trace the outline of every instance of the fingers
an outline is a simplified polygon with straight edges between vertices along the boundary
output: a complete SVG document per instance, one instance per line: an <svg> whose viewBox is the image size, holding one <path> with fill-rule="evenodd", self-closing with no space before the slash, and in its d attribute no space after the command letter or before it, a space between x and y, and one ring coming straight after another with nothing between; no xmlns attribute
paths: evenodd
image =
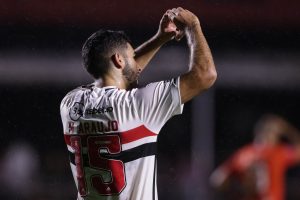
<svg viewBox="0 0 300 200"><path fill-rule="evenodd" d="M167 11L167 14L171 17L172 21L173 19L181 14L181 12L185 11L183 8L179 7L178 8L174 8L170 10Z"/></svg>
<svg viewBox="0 0 300 200"><path fill-rule="evenodd" d="M178 8L173 8L166 11L161 20L160 27L164 34L167 34L173 37L178 41L184 37L186 31L186 27L190 27L196 16L191 12L181 7L176 7Z"/></svg>
<svg viewBox="0 0 300 200"><path fill-rule="evenodd" d="M185 11L183 8L180 7L176 8L170 9L166 11L165 16L166 14L169 18L170 19L173 21L174 19L175 18L179 16L181 12Z"/></svg>
<svg viewBox="0 0 300 200"><path fill-rule="evenodd" d="M177 25L179 25L180 23L178 22L184 23L185 20L183 18L185 10L183 8L179 7L178 8L174 8L169 11L168 14L168 15L173 22ZM180 28L182 27L177 27ZM177 21L177 24L176 23Z"/></svg>
<svg viewBox="0 0 300 200"><path fill-rule="evenodd" d="M181 29L187 26L191 26L195 21L198 21L198 18L193 13L188 10L181 8L183 7L178 7L167 11L166 13L170 19L174 22L179 29Z"/></svg>
<svg viewBox="0 0 300 200"><path fill-rule="evenodd" d="M166 13L166 15L167 15L169 19L173 21L173 20L176 16L176 11L175 13L173 8L172 10L168 10Z"/></svg>
<svg viewBox="0 0 300 200"><path fill-rule="evenodd" d="M170 11L176 16L177 16L179 12L180 11L176 8L174 8Z"/></svg>
<svg viewBox="0 0 300 200"><path fill-rule="evenodd" d="M185 35L183 31L179 31L175 36L175 40L178 41L180 41Z"/></svg>
<svg viewBox="0 0 300 200"><path fill-rule="evenodd" d="M164 23L168 23L168 25L166 29L164 29L166 33L167 32L170 33L177 41L181 40L184 36L184 27L182 23L177 19L180 13L180 12L184 11L184 9L180 7L176 8L175 8L167 10L162 19L163 24Z"/></svg>
<svg viewBox="0 0 300 200"><path fill-rule="evenodd" d="M169 20L171 20L177 27L178 28L182 28L182 24L181 26L180 21L183 21L178 19L179 17L180 19L179 13L180 15L180 10L176 8L174 8L172 9L167 11L166 14L168 16Z"/></svg>

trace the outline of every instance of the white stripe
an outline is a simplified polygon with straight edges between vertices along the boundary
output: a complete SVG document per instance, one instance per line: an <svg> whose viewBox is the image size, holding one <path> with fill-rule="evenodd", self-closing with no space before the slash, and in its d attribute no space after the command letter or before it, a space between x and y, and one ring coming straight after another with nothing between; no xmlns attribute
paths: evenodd
<svg viewBox="0 0 300 200"><path fill-rule="evenodd" d="M67 145L67 149L72 153L75 153L75 150L69 145Z"/></svg>
<svg viewBox="0 0 300 200"><path fill-rule="evenodd" d="M151 136L143 138L142 138L138 140L128 143L122 145L122 150L126 150L142 145L147 143L156 142L157 140L157 136Z"/></svg>
<svg viewBox="0 0 300 200"><path fill-rule="evenodd" d="M81 147L82 151L83 154L87 154L88 152L88 148L86 147ZM67 144L67 148L71 153L75 153L75 151L71 146Z"/></svg>

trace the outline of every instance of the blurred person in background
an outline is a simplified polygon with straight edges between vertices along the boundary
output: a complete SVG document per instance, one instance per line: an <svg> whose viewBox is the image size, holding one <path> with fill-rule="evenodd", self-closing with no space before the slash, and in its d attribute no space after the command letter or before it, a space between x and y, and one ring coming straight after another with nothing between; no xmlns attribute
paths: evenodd
<svg viewBox="0 0 300 200"><path fill-rule="evenodd" d="M77 88L66 95L61 104L61 114L66 142L70 155L70 164L78 191L78 200L104 199L135 200L149 200L157 199L156 176L156 147L157 135L165 123L173 116L182 113L183 104L213 85L216 78L216 71L211 53L201 29L200 23L197 17L189 11L179 7L167 11L162 17L157 34L152 38L134 50L125 34L119 31L101 30L91 35L84 44L82 52L84 65L87 70L95 79L95 83L90 85ZM186 35L190 52L190 66L189 71L177 78L148 84L146 87L136 88L138 76L162 45L174 38L178 40Z"/></svg>
<svg viewBox="0 0 300 200"><path fill-rule="evenodd" d="M272 114L268 114L261 117L261 118L257 123L254 130L254 139L252 143L245 146L236 151L233 155L213 172L210 178L211 183L213 187L217 188L220 193L224 194L222 196L231 200L285 200L285 173L290 166L297 164L300 160L300 132L288 122L280 116Z"/></svg>
<svg viewBox="0 0 300 200"><path fill-rule="evenodd" d="M34 148L31 145L24 141L16 141L9 145L3 157L0 161L0 199L8 199L12 200L17 199L31 199L37 193L37 189L40 164L38 154Z"/></svg>

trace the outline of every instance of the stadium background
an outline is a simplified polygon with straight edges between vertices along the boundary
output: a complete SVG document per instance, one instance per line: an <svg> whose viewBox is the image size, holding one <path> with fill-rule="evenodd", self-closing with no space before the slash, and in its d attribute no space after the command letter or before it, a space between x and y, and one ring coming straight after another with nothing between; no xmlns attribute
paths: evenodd
<svg viewBox="0 0 300 200"><path fill-rule="evenodd" d="M0 199L61 200L74 200L76 195L75 187L69 166L66 148L64 144L59 113L59 102L70 89L92 81L81 66L80 50L83 42L92 32L102 28L121 29L127 32L136 46L156 33L160 18L166 9L179 6L189 9L199 16L205 34L213 53L218 72L218 79L215 86L205 94L186 104L183 116L172 118L164 128L159 138L158 175L158 189L160 199L189 200L206 199L204 200L223 199L216 196L208 183L208 177L212 170L240 146L251 141L253 125L258 117L267 112L273 112L283 115L300 129L299 107L300 93L300 36L299 0L267 0L189 0L115 1L101 0L73 1L4 0L0 1L0 97L0 195ZM187 69L188 55L185 41L168 43L154 59L141 78L141 84L176 76ZM288 171L286 180L287 186L287 200L300 199L300 193L297 188L300 183L300 167L296 166Z"/></svg>

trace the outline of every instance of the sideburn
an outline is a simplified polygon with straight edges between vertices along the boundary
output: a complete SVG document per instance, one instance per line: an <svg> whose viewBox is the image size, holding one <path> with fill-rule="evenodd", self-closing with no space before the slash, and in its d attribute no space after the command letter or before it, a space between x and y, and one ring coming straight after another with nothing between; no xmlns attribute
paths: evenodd
<svg viewBox="0 0 300 200"><path fill-rule="evenodd" d="M130 86L130 88L138 87L137 86L137 75L135 71L131 68L127 60L125 58L125 66L123 70L122 71L123 76L125 77L128 82Z"/></svg>

